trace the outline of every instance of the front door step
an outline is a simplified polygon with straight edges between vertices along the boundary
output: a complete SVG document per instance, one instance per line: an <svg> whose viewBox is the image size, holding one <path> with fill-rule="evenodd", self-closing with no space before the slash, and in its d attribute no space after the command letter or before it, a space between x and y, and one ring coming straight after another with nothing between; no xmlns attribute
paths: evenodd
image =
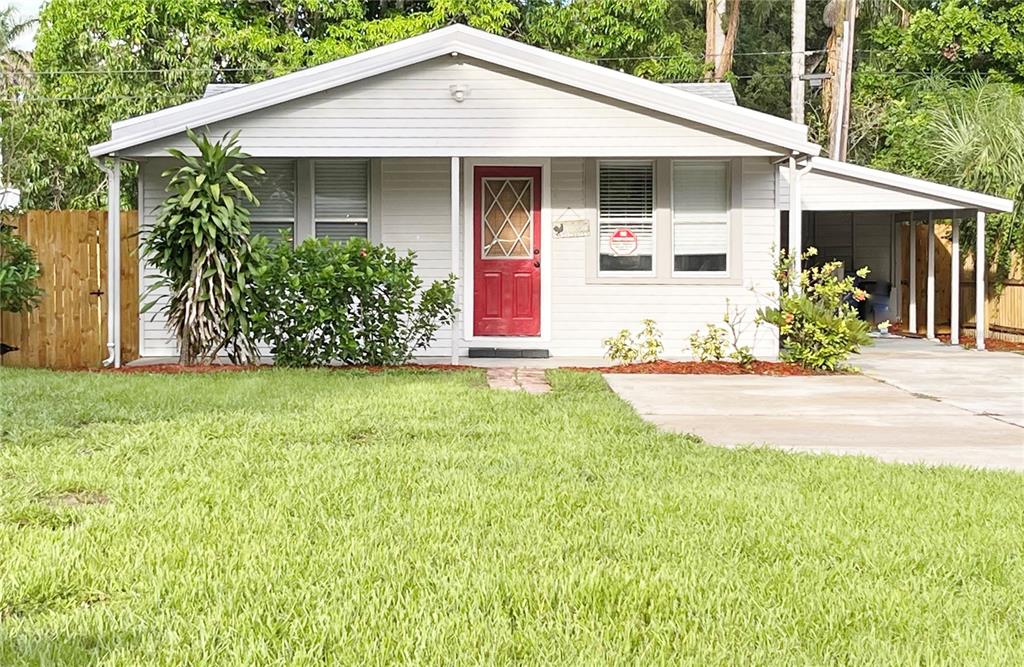
<svg viewBox="0 0 1024 667"><path fill-rule="evenodd" d="M467 354L471 358L517 358L546 359L550 357L549 349L518 349L504 348L470 347Z"/></svg>

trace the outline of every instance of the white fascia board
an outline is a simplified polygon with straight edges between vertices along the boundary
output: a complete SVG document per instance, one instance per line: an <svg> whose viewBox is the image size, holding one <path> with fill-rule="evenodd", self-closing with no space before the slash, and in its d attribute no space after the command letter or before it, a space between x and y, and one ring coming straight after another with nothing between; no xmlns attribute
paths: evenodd
<svg viewBox="0 0 1024 667"><path fill-rule="evenodd" d="M1011 212L1015 206L1012 200L936 183L921 179L900 175L885 171L824 158L815 158L811 159L812 170L833 174L861 181L870 184L884 186L912 193L935 197L956 204L955 208L975 208L988 212Z"/></svg>
<svg viewBox="0 0 1024 667"><path fill-rule="evenodd" d="M448 54L456 53L582 90L802 154L817 155L821 147L807 141L807 127L763 113L715 101L690 93L457 24L335 61L217 95L114 123L111 140L90 146L90 155L97 157L179 133L190 127L200 127L351 83Z"/></svg>

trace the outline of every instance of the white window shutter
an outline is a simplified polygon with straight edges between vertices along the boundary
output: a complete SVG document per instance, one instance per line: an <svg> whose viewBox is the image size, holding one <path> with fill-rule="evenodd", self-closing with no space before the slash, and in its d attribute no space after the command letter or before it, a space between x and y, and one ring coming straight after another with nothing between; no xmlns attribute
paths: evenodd
<svg viewBox="0 0 1024 667"><path fill-rule="evenodd" d="M602 270L621 271L651 271L654 251L654 164L649 161L609 161L599 163L599 244ZM609 242L616 229L628 228L637 237L637 249L628 256L619 257L611 250Z"/></svg>
<svg viewBox="0 0 1024 667"><path fill-rule="evenodd" d="M679 271L726 271L729 243L729 163L724 161L698 161L674 161L672 172L673 240L674 270Z"/></svg>
<svg viewBox="0 0 1024 667"><path fill-rule="evenodd" d="M354 237L368 238L368 183L369 165L367 160L355 159L337 159L333 160L318 160L314 162L314 217L317 237L343 243Z"/></svg>
<svg viewBox="0 0 1024 667"><path fill-rule="evenodd" d="M273 160L258 163L266 171L264 175L256 177L250 185L253 193L259 202L259 206L250 206L252 234L265 236L274 241L279 240L282 229L289 236L294 238L295 205L295 161Z"/></svg>

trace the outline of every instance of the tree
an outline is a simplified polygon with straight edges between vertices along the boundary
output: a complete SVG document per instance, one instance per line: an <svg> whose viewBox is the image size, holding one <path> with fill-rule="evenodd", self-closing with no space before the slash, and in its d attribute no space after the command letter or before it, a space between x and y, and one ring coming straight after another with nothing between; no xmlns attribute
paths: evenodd
<svg viewBox="0 0 1024 667"><path fill-rule="evenodd" d="M16 313L29 311L37 305L43 292L35 283L42 272L31 245L13 233L14 229L11 225L0 222L0 311Z"/></svg>
<svg viewBox="0 0 1024 667"><path fill-rule="evenodd" d="M668 0L635 0L627 3L616 0L590 0L586 2L563 3L556 1L532 2L526 12L521 37L527 43L642 77L660 80L699 81L705 69L695 53L703 36L696 31L688 30L680 7Z"/></svg>
<svg viewBox="0 0 1024 667"><path fill-rule="evenodd" d="M6 95L15 87L22 84L28 79L31 66L29 53L13 48L14 42L32 26L36 23L35 19L20 20L16 16L13 7L8 7L0 10L0 94Z"/></svg>
<svg viewBox="0 0 1024 667"><path fill-rule="evenodd" d="M238 133L214 142L189 130L187 134L200 154L195 158L175 149L167 151L182 164L162 174L170 179L167 187L170 194L161 205L156 222L143 241L143 254L161 277L152 290L167 289L169 295L162 307L177 337L181 364L210 363L224 350L234 363L252 363L260 355L250 326L254 281L262 270L263 242L250 240L250 214L244 203L259 204L246 182L264 173L238 146ZM158 302L154 300L144 306L147 310Z"/></svg>

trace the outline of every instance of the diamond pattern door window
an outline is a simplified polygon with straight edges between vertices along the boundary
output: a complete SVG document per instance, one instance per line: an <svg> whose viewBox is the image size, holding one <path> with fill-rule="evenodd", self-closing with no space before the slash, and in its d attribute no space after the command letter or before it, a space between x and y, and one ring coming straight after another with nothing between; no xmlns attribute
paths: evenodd
<svg viewBox="0 0 1024 667"><path fill-rule="evenodd" d="M486 259L507 258L523 259L533 257L533 178L484 178L482 182L481 221L482 257Z"/></svg>

